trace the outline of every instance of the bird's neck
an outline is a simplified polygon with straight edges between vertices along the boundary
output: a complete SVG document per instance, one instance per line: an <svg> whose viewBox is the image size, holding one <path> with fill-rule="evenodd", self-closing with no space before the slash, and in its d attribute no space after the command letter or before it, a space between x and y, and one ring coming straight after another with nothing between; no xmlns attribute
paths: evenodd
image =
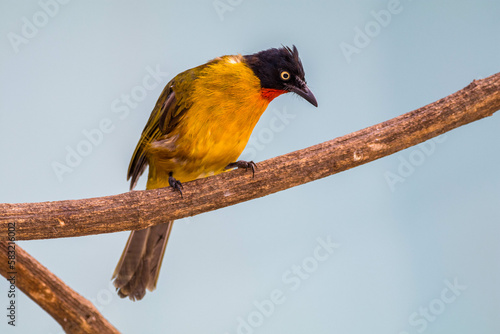
<svg viewBox="0 0 500 334"><path fill-rule="evenodd" d="M270 102L275 98L282 94L286 93L286 91L284 90L276 89L262 88L261 91L261 95L262 97Z"/></svg>

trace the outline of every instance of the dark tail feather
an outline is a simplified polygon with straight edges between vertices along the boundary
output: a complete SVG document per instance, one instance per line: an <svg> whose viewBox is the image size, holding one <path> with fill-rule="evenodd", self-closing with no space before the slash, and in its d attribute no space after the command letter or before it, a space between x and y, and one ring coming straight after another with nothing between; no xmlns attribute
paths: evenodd
<svg viewBox="0 0 500 334"><path fill-rule="evenodd" d="M147 289L152 292L156 287L157 282L161 265L169 235L173 225L173 221L165 223L141 230L131 232L125 248L113 274L114 284L118 291L118 295L122 298L127 297L134 301L143 299Z"/></svg>

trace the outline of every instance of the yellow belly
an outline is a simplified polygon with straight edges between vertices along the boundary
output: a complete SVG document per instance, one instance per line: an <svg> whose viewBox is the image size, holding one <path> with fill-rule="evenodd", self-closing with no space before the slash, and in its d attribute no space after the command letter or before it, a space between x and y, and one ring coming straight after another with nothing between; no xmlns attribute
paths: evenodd
<svg viewBox="0 0 500 334"><path fill-rule="evenodd" d="M178 181L185 182L222 172L229 163L235 162L245 147L254 128L260 117L269 104L269 100L262 97L261 92L260 82L249 67L241 61L241 56L229 56L202 71L192 87L191 105L182 120L174 130L161 140L151 144L154 153L149 158L150 171L148 179L148 188L155 188L168 186L168 174L170 170Z"/></svg>

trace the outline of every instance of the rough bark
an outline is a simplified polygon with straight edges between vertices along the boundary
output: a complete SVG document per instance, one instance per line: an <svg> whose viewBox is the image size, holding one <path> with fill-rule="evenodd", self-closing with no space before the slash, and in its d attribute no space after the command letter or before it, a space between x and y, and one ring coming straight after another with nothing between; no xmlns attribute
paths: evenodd
<svg viewBox="0 0 500 334"><path fill-rule="evenodd" d="M0 241L0 274L9 279L16 286L12 291L17 294L17 289L21 290L54 318L63 328L68 333L76 334L115 333L119 333L97 310L92 304L69 287L61 280L33 258L19 246L7 241ZM8 259L14 260L16 262L9 265ZM29 320L26 315L22 317L29 322Z"/></svg>

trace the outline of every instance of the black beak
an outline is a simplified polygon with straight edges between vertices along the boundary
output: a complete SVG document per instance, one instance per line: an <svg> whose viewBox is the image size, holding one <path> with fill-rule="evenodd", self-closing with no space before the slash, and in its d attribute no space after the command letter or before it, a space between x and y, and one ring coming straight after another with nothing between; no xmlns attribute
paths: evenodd
<svg viewBox="0 0 500 334"><path fill-rule="evenodd" d="M305 83L302 87L291 86L291 85L288 87L290 92L293 92L297 94L316 107L318 107L318 104L316 99L314 95Z"/></svg>

